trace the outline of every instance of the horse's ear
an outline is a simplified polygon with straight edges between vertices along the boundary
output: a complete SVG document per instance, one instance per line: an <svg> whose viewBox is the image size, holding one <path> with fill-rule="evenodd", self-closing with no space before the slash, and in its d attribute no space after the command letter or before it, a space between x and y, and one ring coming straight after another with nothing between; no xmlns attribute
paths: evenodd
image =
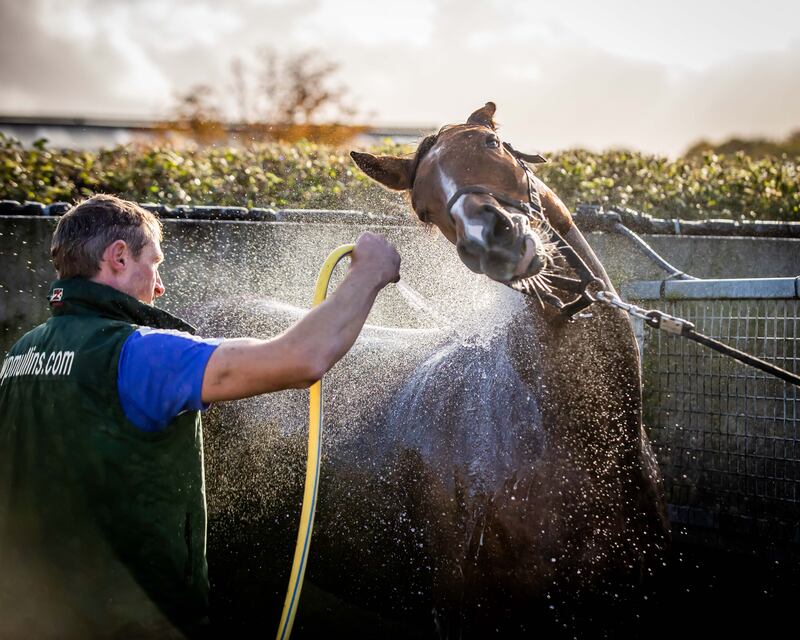
<svg viewBox="0 0 800 640"><path fill-rule="evenodd" d="M495 124L493 118L493 116L496 110L496 105L492 102L487 102L485 106L477 110L470 115L467 121L468 124L476 124L489 127L495 130Z"/></svg>
<svg viewBox="0 0 800 640"><path fill-rule="evenodd" d="M398 190L406 190L411 188L411 182L412 160L393 156L375 156L371 154L351 151L350 155L359 168L371 178L391 189Z"/></svg>

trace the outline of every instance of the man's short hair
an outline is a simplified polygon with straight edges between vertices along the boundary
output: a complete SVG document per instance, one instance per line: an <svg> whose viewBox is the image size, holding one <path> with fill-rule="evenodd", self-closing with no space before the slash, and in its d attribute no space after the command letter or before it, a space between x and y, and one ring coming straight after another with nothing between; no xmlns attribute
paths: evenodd
<svg viewBox="0 0 800 640"><path fill-rule="evenodd" d="M132 202L126 201L111 195L98 194L79 203L62 216L57 225L51 244L51 255L59 278L85 277L90 279L99 272L104 250L116 240L124 240L137 259L143 248L155 238L160 241L162 237L162 224L154 215Z"/></svg>

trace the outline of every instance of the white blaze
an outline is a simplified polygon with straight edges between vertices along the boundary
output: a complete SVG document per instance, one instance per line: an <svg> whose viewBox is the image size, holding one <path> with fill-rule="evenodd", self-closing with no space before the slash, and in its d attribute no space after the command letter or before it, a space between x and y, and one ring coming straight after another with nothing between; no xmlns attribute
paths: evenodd
<svg viewBox="0 0 800 640"><path fill-rule="evenodd" d="M468 240L478 244L484 244L483 235L483 224L479 223L470 222L467 218L464 208L464 199L462 195L454 204L450 212L455 220L460 221L464 232ZM441 165L437 163L436 167L439 179L439 183L445 195L445 200L447 204L459 188L455 182L444 170ZM438 156L438 150L434 149L432 153Z"/></svg>

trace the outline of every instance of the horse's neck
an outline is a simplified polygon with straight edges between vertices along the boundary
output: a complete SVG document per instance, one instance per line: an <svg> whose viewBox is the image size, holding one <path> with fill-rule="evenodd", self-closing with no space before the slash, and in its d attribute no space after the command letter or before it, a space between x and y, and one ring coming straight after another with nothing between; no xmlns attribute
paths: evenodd
<svg viewBox="0 0 800 640"><path fill-rule="evenodd" d="M508 352L518 375L540 397L547 430L555 437L572 438L577 432L584 440L609 438L608 426L614 431L625 430L628 436L639 425L641 404L638 354L628 320L614 310L596 305L590 309L591 317L569 321L548 308L543 310L537 301L530 301L512 323L508 335Z"/></svg>

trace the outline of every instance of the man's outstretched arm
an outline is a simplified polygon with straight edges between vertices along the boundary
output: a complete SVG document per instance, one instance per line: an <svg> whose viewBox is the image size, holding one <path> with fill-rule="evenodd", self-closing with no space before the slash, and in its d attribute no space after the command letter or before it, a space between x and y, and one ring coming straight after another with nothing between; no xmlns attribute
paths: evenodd
<svg viewBox="0 0 800 640"><path fill-rule="evenodd" d="M202 388L202 401L206 403L244 398L276 390L308 387L319 379L352 347L364 324L379 291L388 283L399 281L400 258L395 249L382 237L371 233L365 233L358 239L351 257L351 266L345 278L333 294L285 332L270 340L244 338L225 340L218 346L207 363Z"/></svg>

